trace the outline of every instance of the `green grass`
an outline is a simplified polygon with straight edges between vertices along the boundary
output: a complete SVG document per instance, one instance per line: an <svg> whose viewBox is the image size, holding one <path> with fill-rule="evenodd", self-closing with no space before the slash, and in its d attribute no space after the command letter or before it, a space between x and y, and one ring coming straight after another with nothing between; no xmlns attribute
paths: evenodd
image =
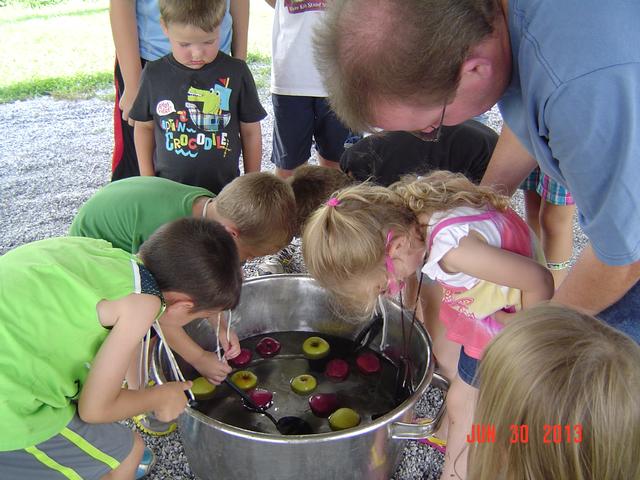
<svg viewBox="0 0 640 480"><path fill-rule="evenodd" d="M103 93L112 90L113 65L115 56L108 14L108 0L69 0L35 9L16 2L0 8L0 37L3 43L0 53L0 63L3 73L0 77L0 104L45 95L68 99L85 98L97 95L113 98L112 94ZM268 88L270 71L270 51L272 11L264 2L252 2L251 8L248 61L259 89Z"/></svg>

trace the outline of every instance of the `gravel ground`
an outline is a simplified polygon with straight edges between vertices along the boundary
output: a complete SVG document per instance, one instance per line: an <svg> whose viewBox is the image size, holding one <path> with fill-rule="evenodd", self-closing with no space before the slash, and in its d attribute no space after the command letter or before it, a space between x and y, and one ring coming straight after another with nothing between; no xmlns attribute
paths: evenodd
<svg viewBox="0 0 640 480"><path fill-rule="evenodd" d="M53 236L64 235L80 205L109 180L112 145L112 104L101 100L63 101L43 97L37 99L0 105L0 125L5 133L0 139L0 254L21 244ZM158 456L158 463L149 479L194 479L187 462L178 432L166 437L155 438L144 435L147 443ZM435 479L439 477L443 459L439 453L417 442L407 442L402 461L394 475L394 480ZM432 416L434 410L442 401L441 393L433 388L418 402L417 411L419 416ZM263 121L263 170L272 170L273 166L268 161L271 151L271 117ZM304 271L298 242L293 243L295 255L286 271L295 272ZM501 125L501 117L495 108L483 117L486 123L498 131ZM576 253L584 246L586 239L576 224L574 228ZM245 274L252 277L256 274L256 262L249 262L245 267ZM518 194L514 196L514 207L522 214L522 196ZM271 113L271 103L267 93L263 91L262 98L266 110Z"/></svg>

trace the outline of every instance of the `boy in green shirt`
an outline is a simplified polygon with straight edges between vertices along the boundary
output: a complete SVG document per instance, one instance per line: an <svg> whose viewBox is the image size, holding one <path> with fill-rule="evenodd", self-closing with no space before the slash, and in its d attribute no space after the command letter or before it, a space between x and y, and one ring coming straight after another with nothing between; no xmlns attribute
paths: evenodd
<svg viewBox="0 0 640 480"><path fill-rule="evenodd" d="M242 261L277 252L291 241L295 228L296 204L293 191L288 184L271 173L261 172L247 174L237 178L224 187L218 196L203 188L186 185L158 177L132 177L108 184L92 196L79 210L69 230L69 235L103 239L131 253L136 253L144 241L160 226L173 220L184 217L206 218L220 222L233 237Z"/></svg>
<svg viewBox="0 0 640 480"><path fill-rule="evenodd" d="M145 448L140 435L115 422L149 410L161 421L170 421L181 413L188 401L184 392L192 382L172 382L141 390L122 390L122 382L136 348L156 319L166 328L179 328L194 319L211 316L237 305L242 281L240 261L233 240L221 225L196 219L182 219L166 225L153 234L142 247L137 257L100 240L70 237L49 239L21 246L0 257L0 373L1 400L0 405L0 469L4 478L95 478L132 479L136 473Z"/></svg>

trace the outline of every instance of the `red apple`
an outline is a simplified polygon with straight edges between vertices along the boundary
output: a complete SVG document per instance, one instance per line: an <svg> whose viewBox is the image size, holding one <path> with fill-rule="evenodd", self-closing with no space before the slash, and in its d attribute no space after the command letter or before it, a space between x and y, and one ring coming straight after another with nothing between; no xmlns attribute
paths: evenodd
<svg viewBox="0 0 640 480"><path fill-rule="evenodd" d="M326 418L339 408L338 396L334 393L325 393L321 394L317 394L309 397L309 405L314 415L321 418Z"/></svg>
<svg viewBox="0 0 640 480"><path fill-rule="evenodd" d="M269 408L272 404L273 397L273 393L267 390L258 388L255 388L247 393L255 405L261 408Z"/></svg>
<svg viewBox="0 0 640 480"><path fill-rule="evenodd" d="M349 365L346 361L342 359L337 358L329 361L326 366L325 371L325 376L330 380L336 382L340 382L344 381L347 377L349 373Z"/></svg>
<svg viewBox="0 0 640 480"><path fill-rule="evenodd" d="M281 350L281 345L279 341L271 337L263 337L256 345L256 351L264 358L269 358L274 356Z"/></svg>
<svg viewBox="0 0 640 480"><path fill-rule="evenodd" d="M365 352L356 357L356 364L361 373L367 375L376 373L380 371L381 367L380 361L378 357L375 353L371 352Z"/></svg>
<svg viewBox="0 0 640 480"><path fill-rule="evenodd" d="M252 358L252 353L249 349L241 348L241 352L234 358L228 360L229 364L234 368L242 368L249 364Z"/></svg>

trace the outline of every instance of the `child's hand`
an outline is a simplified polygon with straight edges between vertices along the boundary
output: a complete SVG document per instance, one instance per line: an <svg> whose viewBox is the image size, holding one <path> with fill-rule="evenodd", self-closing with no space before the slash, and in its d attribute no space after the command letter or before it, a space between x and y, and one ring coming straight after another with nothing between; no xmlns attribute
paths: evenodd
<svg viewBox="0 0 640 480"><path fill-rule="evenodd" d="M188 381L184 382L170 382L152 388L161 395L161 400L158 402L160 406L155 409L154 413L157 419L163 422L168 422L173 420L179 416L184 410L187 404L188 399L185 391L191 388L193 382Z"/></svg>
<svg viewBox="0 0 640 480"><path fill-rule="evenodd" d="M224 357L226 359L231 359L235 357L240 354L241 350L239 339L236 333L232 329L230 332L229 339L226 338L226 331L221 334L220 342L225 352Z"/></svg>
<svg viewBox="0 0 640 480"><path fill-rule="evenodd" d="M193 365L203 377L207 378L212 383L216 385L220 384L233 369L224 361L219 361L215 353L204 350L203 353Z"/></svg>

